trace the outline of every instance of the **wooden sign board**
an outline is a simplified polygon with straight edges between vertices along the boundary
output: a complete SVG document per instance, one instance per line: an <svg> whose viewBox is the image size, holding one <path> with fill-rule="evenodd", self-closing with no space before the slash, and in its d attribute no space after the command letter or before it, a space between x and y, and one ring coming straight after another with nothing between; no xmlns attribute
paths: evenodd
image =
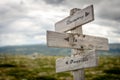
<svg viewBox="0 0 120 80"><path fill-rule="evenodd" d="M98 65L97 54L96 56L95 50L88 50L87 53L86 51L84 55L81 55L74 57L58 58L56 61L56 72L61 72L75 70L82 69L83 68L87 68L94 67Z"/></svg>
<svg viewBox="0 0 120 80"><path fill-rule="evenodd" d="M67 31L76 27L84 24L94 20L94 14L93 9L93 5L89 6L88 7L76 12L74 15L70 16L69 16L66 18L60 21L55 24L55 31L59 32L63 32Z"/></svg>
<svg viewBox="0 0 120 80"><path fill-rule="evenodd" d="M97 50L108 50L109 49L108 44L108 39L100 37L91 36L87 35L76 35L78 34L73 35L69 33L62 33L50 31L47 31L47 45L50 47L67 48L78 49L82 48L87 49L91 49L95 48Z"/></svg>

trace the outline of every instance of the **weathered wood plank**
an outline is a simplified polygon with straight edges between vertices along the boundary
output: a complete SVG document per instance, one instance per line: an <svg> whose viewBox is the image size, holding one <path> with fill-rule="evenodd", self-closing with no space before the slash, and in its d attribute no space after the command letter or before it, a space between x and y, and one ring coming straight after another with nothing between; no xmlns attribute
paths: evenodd
<svg viewBox="0 0 120 80"><path fill-rule="evenodd" d="M86 50L84 54L73 57L58 58L56 61L56 72L62 72L66 71L77 70L83 68L85 68L94 67L98 65L97 54L96 56L95 50L87 50L87 52Z"/></svg>
<svg viewBox="0 0 120 80"><path fill-rule="evenodd" d="M95 48L97 50L108 50L109 48L108 43L108 39L102 37L98 37L86 35L75 34L65 33L61 33L57 32L47 31L47 45L50 47L54 47L69 48L75 49L80 48L78 49L82 48L87 49L91 49Z"/></svg>
<svg viewBox="0 0 120 80"><path fill-rule="evenodd" d="M82 25L89 22L94 20L94 14L93 9L93 5L91 5L83 9L78 11L72 15L67 17L64 19L60 21L55 24L55 31L60 32L64 32L79 26L80 25Z"/></svg>
<svg viewBox="0 0 120 80"><path fill-rule="evenodd" d="M72 71L74 80L85 80L85 76L84 72L85 72L83 68L82 69L74 70ZM84 50L85 49L78 50L80 49L72 49L71 52L71 56L78 56L79 54L79 56L85 53ZM83 26L80 26L76 28L71 30L71 33L78 34L83 34L82 27ZM72 14L72 9L70 13ZM73 12L75 11L74 9ZM79 10L78 8L77 10Z"/></svg>

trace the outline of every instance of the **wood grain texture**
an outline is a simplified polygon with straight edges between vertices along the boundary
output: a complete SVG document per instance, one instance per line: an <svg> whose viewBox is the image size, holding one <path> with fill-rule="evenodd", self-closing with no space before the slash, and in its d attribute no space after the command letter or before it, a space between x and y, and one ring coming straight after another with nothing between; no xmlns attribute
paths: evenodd
<svg viewBox="0 0 120 80"><path fill-rule="evenodd" d="M84 80L85 79L85 74L84 75L85 72L84 69L82 68L81 69L75 70L72 71L73 76L74 80ZM85 53L84 51L84 49L79 50L79 49L73 49L71 50L72 53L71 53L71 56L73 56L74 57L79 55L79 56ZM83 31L82 31L82 26L80 26L72 30L71 30L71 33L73 33L73 34L83 34ZM76 12L77 10L75 10L73 12ZM72 10L71 13L72 13ZM79 9L78 9L79 10Z"/></svg>
<svg viewBox="0 0 120 80"><path fill-rule="evenodd" d="M64 19L60 21L55 24L55 31L60 32L64 32L72 29L79 26L94 20L94 14L93 9L93 5L91 5L83 9L78 11L72 15L67 17Z"/></svg>
<svg viewBox="0 0 120 80"><path fill-rule="evenodd" d="M78 70L74 70L73 73L74 77L73 75L74 80L85 80L85 79L84 75L85 77L84 69L80 69Z"/></svg>
<svg viewBox="0 0 120 80"><path fill-rule="evenodd" d="M94 67L98 65L97 54L96 56L95 50L88 50L86 51L85 52L85 53L81 55L78 55L74 57L72 57L58 58L56 61L56 72L62 72L67 71L76 70L84 68Z"/></svg>
<svg viewBox="0 0 120 80"><path fill-rule="evenodd" d="M82 48L87 49L91 49L95 48L97 50L108 50L109 48L108 43L108 39L101 37L92 36L86 35L75 34L69 33L62 33L50 31L47 31L47 45L50 47L54 47L67 48L78 49ZM72 46L70 40L70 39L74 39L73 40ZM70 35L73 35L73 38L70 37Z"/></svg>

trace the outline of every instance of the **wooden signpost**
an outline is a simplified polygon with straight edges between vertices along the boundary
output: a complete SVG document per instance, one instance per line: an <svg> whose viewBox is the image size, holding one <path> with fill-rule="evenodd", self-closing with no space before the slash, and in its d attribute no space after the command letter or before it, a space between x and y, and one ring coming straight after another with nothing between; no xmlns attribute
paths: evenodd
<svg viewBox="0 0 120 80"><path fill-rule="evenodd" d="M97 51L98 50L108 50L108 39L105 38L92 36L79 34L76 34L72 33L74 34L70 33L62 33L50 31L47 31L47 37L48 41L47 39L47 45L50 47L54 47L69 48L73 48L71 49L75 48L78 49L82 47L85 49L93 49L93 47L95 47Z"/></svg>
<svg viewBox="0 0 120 80"><path fill-rule="evenodd" d="M71 15L60 21L55 24L55 30L58 32L64 32L72 29L84 24L94 20L93 7L93 5L89 6L87 8L80 10L76 12L72 15Z"/></svg>
<svg viewBox="0 0 120 80"><path fill-rule="evenodd" d="M55 28L56 32L51 31L47 31L47 45L50 47L70 48L72 49L71 57L59 58L56 61L56 72L72 71L74 79L75 80L84 80L84 68L94 67L98 65L97 54L96 55L96 50L107 50L109 49L108 44L108 39L102 37L98 37L87 35L83 35L82 30L82 25L89 22L94 20L94 18L93 5L91 5L86 8L82 9L83 10L76 8L72 9L70 13L70 16L60 21L55 24ZM70 33L64 33L68 31L72 32Z"/></svg>
<svg viewBox="0 0 120 80"><path fill-rule="evenodd" d="M94 67L97 66L98 62L97 64L97 56L94 49L93 50L85 51L85 54L84 54L80 56L70 57L60 58L56 60L56 72L73 71L71 70L74 70L84 68Z"/></svg>

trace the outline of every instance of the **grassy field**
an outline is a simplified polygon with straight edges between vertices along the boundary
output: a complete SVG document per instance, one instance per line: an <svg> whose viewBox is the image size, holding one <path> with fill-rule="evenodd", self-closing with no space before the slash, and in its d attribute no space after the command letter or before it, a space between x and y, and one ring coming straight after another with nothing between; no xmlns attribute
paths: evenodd
<svg viewBox="0 0 120 80"><path fill-rule="evenodd" d="M55 62L56 58L59 58L56 56L44 56L40 55L36 57L27 56L23 55L15 55L13 56L8 56L0 57L0 80L73 80L72 74L71 72L55 73ZM120 80L120 56L116 57L110 56L101 56L103 57L99 57L99 66L98 66L94 68L85 69L85 80Z"/></svg>

